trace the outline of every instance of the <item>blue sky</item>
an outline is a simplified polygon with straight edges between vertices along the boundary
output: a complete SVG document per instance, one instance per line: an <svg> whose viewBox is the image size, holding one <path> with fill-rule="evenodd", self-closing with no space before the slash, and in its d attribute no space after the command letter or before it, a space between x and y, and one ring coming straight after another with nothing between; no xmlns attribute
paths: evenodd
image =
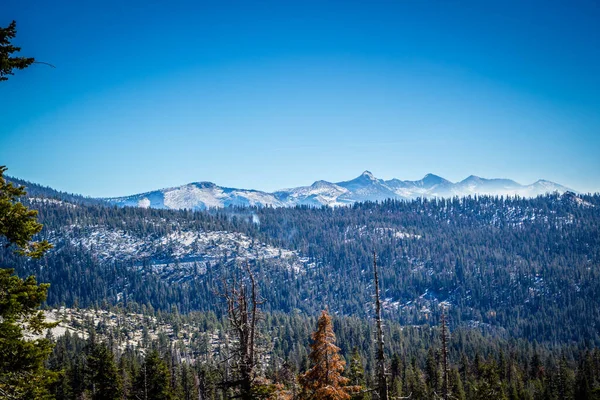
<svg viewBox="0 0 600 400"><path fill-rule="evenodd" d="M600 191L600 6L592 0L568 2L492 1L352 1L194 2L146 0L58 1L3 0L0 26L16 19L21 53L55 65L56 69L37 64L0 83L0 163L9 166L9 174L64 190L94 196L124 195L196 181L212 181L223 186L268 190L309 184L318 179L337 181L353 178L367 168L380 178L418 179L430 171L457 182L471 174L487 177L507 177L528 184L542 177L582 191Z"/></svg>

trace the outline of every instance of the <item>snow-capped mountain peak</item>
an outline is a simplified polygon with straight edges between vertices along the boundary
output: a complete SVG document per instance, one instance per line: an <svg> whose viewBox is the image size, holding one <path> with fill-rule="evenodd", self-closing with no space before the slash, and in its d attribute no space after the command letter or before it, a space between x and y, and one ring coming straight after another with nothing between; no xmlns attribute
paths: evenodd
<svg viewBox="0 0 600 400"><path fill-rule="evenodd" d="M319 181L315 181L310 187L314 189L330 188L337 185L334 184L323 180L317 180Z"/></svg>
<svg viewBox="0 0 600 400"><path fill-rule="evenodd" d="M422 187L427 188L431 188L438 185L452 183L437 175L431 173L427 173L421 180L415 182L416 185Z"/></svg>
<svg viewBox="0 0 600 400"><path fill-rule="evenodd" d="M564 186L542 179L530 185L522 185L509 179L487 179L472 175L457 183L453 183L440 176L430 173L416 181L392 179L386 181L378 178L366 169L362 174L352 180L335 183L317 179L312 185L280 190L272 193L255 190L221 187L212 182L200 181L181 186L163 189L126 197L105 199L109 202L121 206L130 206L175 209L191 209L198 210L231 206L267 206L280 207L301 205L318 206L326 205L331 206L346 205L363 201L382 201L388 199L408 200L423 197L449 197L475 195L491 195L533 197L552 192L564 193L571 190Z"/></svg>
<svg viewBox="0 0 600 400"><path fill-rule="evenodd" d="M473 175L471 175L469 176L460 182L461 183L478 183L482 181L483 179L480 177Z"/></svg>
<svg viewBox="0 0 600 400"><path fill-rule="evenodd" d="M374 181L378 180L377 179L370 171L366 170L360 175L360 177L368 179Z"/></svg>
<svg viewBox="0 0 600 400"><path fill-rule="evenodd" d="M336 184L345 187L357 187L375 184L379 183L379 179L378 179L369 171L365 171L360 175L354 179L347 181L339 182Z"/></svg>

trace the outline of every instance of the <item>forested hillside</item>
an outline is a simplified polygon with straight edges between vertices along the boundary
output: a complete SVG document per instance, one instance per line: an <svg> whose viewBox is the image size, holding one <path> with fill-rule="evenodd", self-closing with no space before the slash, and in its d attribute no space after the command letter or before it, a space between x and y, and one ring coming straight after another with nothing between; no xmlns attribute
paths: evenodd
<svg viewBox="0 0 600 400"><path fill-rule="evenodd" d="M56 246L40 261L28 261L5 250L0 257L2 265L16 265L20 274L34 273L43 282L51 282L48 305L87 306L104 302L111 304L134 302L167 311L176 306L180 312L220 310L214 291L223 276L233 276L246 259L257 275L267 311L298 312L314 315L327 304L332 312L340 315L371 316L372 253L376 251L380 260L385 318L404 324L438 324L440 303L446 304L453 325L477 327L497 335L555 343L600 343L600 309L592 299L600 297L600 196L592 195L578 196L568 193L530 199L485 197L442 200L390 201L335 208L234 208L201 212L123 208L72 202L67 198L42 199L30 196L26 204L40 211L40 220L45 226L41 235Z"/></svg>
<svg viewBox="0 0 600 400"><path fill-rule="evenodd" d="M62 372L53 390L58 399L69 399L113 389L113 398L143 398L144 389L162 386L167 394L149 398L210 399L232 398L235 392L228 391L223 384L224 379L235 372L235 365L229 362L236 347L227 317L208 312L183 315L176 312L154 312L131 305L127 309L115 308L108 310L63 310L56 312L66 320L65 325L77 329L55 339L57 343L48 365ZM470 399L500 400L537 399L545 400L594 399L600 388L600 353L581 346L551 346L484 335L475 329L452 327L448 343L448 378L450 398L461 400ZM301 389L295 377L309 368L310 334L316 327L316 317L290 313L267 313L260 323L260 364L256 385L264 390L253 399L299 399ZM442 329L438 326L403 326L390 321L384 328L390 396L422 400L438 398L443 391ZM334 317L332 323L340 353L346 361L344 372L349 385L357 385L365 392L352 395L353 400L369 400L377 397L367 388L375 388L375 343L372 323L357 317ZM160 373L143 373L147 365L161 365ZM131 345L132 337L137 337L137 345Z"/></svg>

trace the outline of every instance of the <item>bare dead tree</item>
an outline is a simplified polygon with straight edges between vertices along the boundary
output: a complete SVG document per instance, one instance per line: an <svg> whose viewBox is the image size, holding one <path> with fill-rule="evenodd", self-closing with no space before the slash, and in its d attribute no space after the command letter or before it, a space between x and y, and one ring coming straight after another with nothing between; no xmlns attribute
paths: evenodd
<svg viewBox="0 0 600 400"><path fill-rule="evenodd" d="M226 301L228 317L233 333L237 339L233 349L234 371L233 381L228 379L222 384L226 388L238 388L239 392L233 397L248 400L252 399L252 387L257 374L257 352L256 347L257 323L260 318L258 306L265 302L259 298L258 290L255 278L247 261L244 268L249 282L249 286L242 278L238 284L235 280L230 284L224 280L223 285L223 290L220 294Z"/></svg>
<svg viewBox="0 0 600 400"><path fill-rule="evenodd" d="M447 400L450 398L449 381L448 354L448 341L449 337L446 322L445 311L445 307L442 306L441 325L442 357L443 376L442 387L442 399Z"/></svg>
<svg viewBox="0 0 600 400"><path fill-rule="evenodd" d="M377 340L377 352L376 356L377 366L377 378L378 382L377 393L380 400L389 400L386 372L385 369L385 364L384 345L382 325L380 296L378 272L377 265L376 254L374 251L373 256L374 279L375 287L375 304L376 318Z"/></svg>

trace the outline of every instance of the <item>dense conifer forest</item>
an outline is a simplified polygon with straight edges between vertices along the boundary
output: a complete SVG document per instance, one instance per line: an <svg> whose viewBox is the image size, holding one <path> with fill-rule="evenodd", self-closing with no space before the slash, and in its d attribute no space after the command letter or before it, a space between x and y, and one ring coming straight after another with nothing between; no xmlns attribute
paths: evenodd
<svg viewBox="0 0 600 400"><path fill-rule="evenodd" d="M380 259L384 317L404 324L438 324L441 304L447 304L450 318L457 325L475 326L501 335L553 343L599 343L600 311L593 299L600 297L599 263L600 259L600 198L596 195L578 196L568 193L529 199L508 199L489 197L356 204L352 207L330 208L255 208L215 210L208 212L174 211L116 207L31 198L25 203L39 211L39 219L46 226L39 237L49 239L55 246L42 261L32 261L17 257L10 251L0 252L0 263L15 266L20 275L35 274L40 281L52 283L47 305L84 306L133 302L150 305L155 309L189 311L219 311L221 307L213 293L221 278L237 272L246 257L257 275L266 311L299 312L314 315L327 304L332 312L342 315L371 316L372 252L376 251ZM191 232L237 232L246 239L219 247L220 236L192 255L177 247L178 235ZM122 241L125 246L134 239L141 243L155 241L161 242L152 252L125 254L121 248L106 256L102 247ZM271 258L244 250L265 244L275 253ZM293 252L292 256L278 256L278 252ZM93 242L97 237L109 237L103 242ZM156 265L167 266L158 274Z"/></svg>
<svg viewBox="0 0 600 400"><path fill-rule="evenodd" d="M235 208L200 212L123 208L45 193L20 199L38 212L45 229L38 236L55 244L41 260L31 260L4 250L0 263L15 266L20 276L35 274L40 282L51 282L46 305L112 310L123 315L141 314L147 317L136 329L146 333L136 346L122 344L130 329L91 321L84 326L85 335L71 334L49 338L57 344L46 365L55 375L50 394L59 399L98 398L166 399L283 398L306 398L309 384L299 378L311 369L310 343L320 310L327 308L332 315L331 324L343 366L339 384L353 389L334 390L331 398L377 399L376 342L373 294L373 252L377 252L380 274L386 378L390 398L527 399L592 399L598 396L600 380L597 301L599 248L598 230L600 198L596 195L550 195L532 199L485 197L405 202L364 203L342 208ZM175 242L163 241L159 251L121 260L108 258L83 239L119 231L115 239L128 241L135 237L152 240L187 232L237 232L246 239L229 248L208 258L193 258L194 269L181 269L186 257ZM240 370L238 340L224 299L218 295L224 282L248 283L248 273L256 278L261 317L257 319L257 357L248 394L233 383ZM273 257L241 257L243 243L251 248L258 243L281 251ZM151 336L157 320L170 325L174 334ZM447 312L447 342L442 341L441 312ZM169 265L167 272L157 273L156 264Z"/></svg>
<svg viewBox="0 0 600 400"><path fill-rule="evenodd" d="M191 313L186 315L158 312L158 320L180 327L178 340L161 335L157 340L147 340L138 347L122 347L120 337L128 333L122 330L105 328L91 324L86 327L90 333L87 339L71 334L57 338L55 350L49 361L49 366L61 372L53 390L57 397L63 399L80 398L85 394L95 399L93 392L102 390L103 379L111 384L119 382L118 398L141 398L145 386L164 386L174 399L212 399L235 398L237 391L223 387L223 380L235 373L235 365L231 358L236 341L229 342L224 334L231 327L226 316L220 317L212 313ZM483 334L477 330L466 328L451 328L448 343L448 377L450 398L469 399L596 399L600 388L600 352L588 348L583 343L579 346L549 346L523 340L505 339ZM311 333L317 329L317 317L298 314L267 313L261 321L259 349L262 354L254 398L288 399L301 397L302 389L296 376L309 370ZM441 326L407 326L385 321L385 348L390 398L432 399L442 397L443 381ZM334 317L331 324L345 364L342 374L350 380L345 385L362 387L358 393L352 393L352 399L378 398L367 389L376 388L374 328L371 321L355 317ZM145 363L159 364L162 372L143 379ZM139 329L150 330L155 322L147 321ZM106 379L97 373L102 364L101 374L110 373L113 378ZM183 332L182 326L191 326L192 335ZM191 348L182 344L190 339ZM97 358L100 353L104 359L100 364ZM133 307L125 312L141 311ZM148 396L157 399L169 397Z"/></svg>

